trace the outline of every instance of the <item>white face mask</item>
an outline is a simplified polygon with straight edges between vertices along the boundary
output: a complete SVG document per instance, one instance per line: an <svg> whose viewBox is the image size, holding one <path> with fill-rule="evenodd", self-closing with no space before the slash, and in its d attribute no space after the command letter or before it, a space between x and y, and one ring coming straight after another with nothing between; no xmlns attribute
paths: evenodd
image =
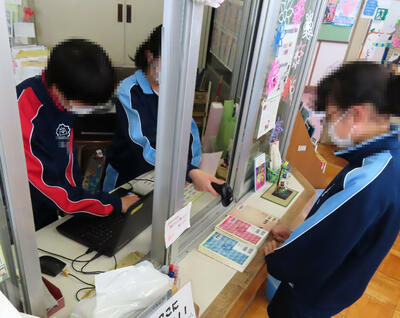
<svg viewBox="0 0 400 318"><path fill-rule="evenodd" d="M356 126L354 124L351 128L347 137L348 138L339 138L336 134L334 129L337 124L348 114L349 110L348 109L336 122L328 124L328 133L330 137L332 142L340 148L346 148L353 147L354 143L351 138L353 131Z"/></svg>
<svg viewBox="0 0 400 318"><path fill-rule="evenodd" d="M90 106L71 106L71 107L70 111L75 114L79 115L83 115L90 114L94 112L94 107Z"/></svg>

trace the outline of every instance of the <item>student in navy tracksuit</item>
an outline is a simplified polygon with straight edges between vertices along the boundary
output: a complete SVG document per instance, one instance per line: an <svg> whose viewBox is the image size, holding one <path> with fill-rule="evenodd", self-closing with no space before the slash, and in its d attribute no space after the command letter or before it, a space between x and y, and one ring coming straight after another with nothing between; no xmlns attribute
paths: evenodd
<svg viewBox="0 0 400 318"><path fill-rule="evenodd" d="M68 40L56 46L51 53L47 67L42 76L37 76L26 80L17 86L18 103L21 125L35 225L37 230L57 220L57 210L70 214L81 212L101 216L105 216L113 212L125 212L127 208L137 200L137 196L129 196L122 198L102 192L93 195L84 191L81 186L82 177L73 148L73 113L87 113L93 111L93 105L106 102L112 95L114 88L114 72L106 52L98 45L85 40Z"/></svg>
<svg viewBox="0 0 400 318"><path fill-rule="evenodd" d="M281 318L292 317L323 318L333 316L352 304L362 295L369 281L399 234L400 222L400 156L399 127L389 125L389 114L400 115L400 78L392 74L380 65L366 62L356 62L345 65L322 81L318 89L317 103L320 110L325 110L331 138L338 146L345 149L335 154L350 162L330 184L313 207L305 221L291 233L282 224L272 229L273 240L265 246L267 268L270 274L282 282L268 308L269 316Z"/></svg>
<svg viewBox="0 0 400 318"><path fill-rule="evenodd" d="M118 102L116 106L117 118L117 127L112 144L107 153L108 166L106 172L103 189L108 191L139 176L144 173L154 169L156 157L156 146L158 103L159 80L161 55L161 24L152 32L150 36L137 50L134 61L139 69L131 76L122 81L118 90ZM201 146L199 132L196 124L192 118L189 152L187 170L187 180L192 182L197 190L217 195L210 182L222 183L223 182L198 169L201 159Z"/></svg>

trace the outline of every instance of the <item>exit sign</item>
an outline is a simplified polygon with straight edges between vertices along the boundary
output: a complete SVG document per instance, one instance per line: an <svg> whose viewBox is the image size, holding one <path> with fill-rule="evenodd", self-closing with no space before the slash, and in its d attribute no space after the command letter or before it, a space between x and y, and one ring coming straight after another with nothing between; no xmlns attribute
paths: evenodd
<svg viewBox="0 0 400 318"><path fill-rule="evenodd" d="M380 21L384 21L386 18L389 10L385 8L378 8L375 16L375 20Z"/></svg>

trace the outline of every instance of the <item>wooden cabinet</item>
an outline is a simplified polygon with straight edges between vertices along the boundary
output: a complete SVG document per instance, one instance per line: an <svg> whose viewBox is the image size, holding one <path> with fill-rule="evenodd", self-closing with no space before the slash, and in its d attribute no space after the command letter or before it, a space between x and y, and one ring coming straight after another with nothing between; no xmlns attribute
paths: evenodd
<svg viewBox="0 0 400 318"><path fill-rule="evenodd" d="M136 49L148 35L153 28L162 23L163 5L163 0L81 0L34 0L33 5L35 13L36 30L38 43L45 45L51 48L61 41L68 38L85 38L96 42L105 48L116 66L131 66L135 64L128 57L134 56Z"/></svg>

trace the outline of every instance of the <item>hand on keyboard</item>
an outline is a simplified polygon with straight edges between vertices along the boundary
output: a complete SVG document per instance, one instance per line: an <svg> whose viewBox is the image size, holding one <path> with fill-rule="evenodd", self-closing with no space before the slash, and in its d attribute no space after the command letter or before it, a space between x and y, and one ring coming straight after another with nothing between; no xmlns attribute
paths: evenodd
<svg viewBox="0 0 400 318"><path fill-rule="evenodd" d="M140 199L137 195L133 194L132 194L125 196L121 198L122 204L122 213L126 213L129 207Z"/></svg>

